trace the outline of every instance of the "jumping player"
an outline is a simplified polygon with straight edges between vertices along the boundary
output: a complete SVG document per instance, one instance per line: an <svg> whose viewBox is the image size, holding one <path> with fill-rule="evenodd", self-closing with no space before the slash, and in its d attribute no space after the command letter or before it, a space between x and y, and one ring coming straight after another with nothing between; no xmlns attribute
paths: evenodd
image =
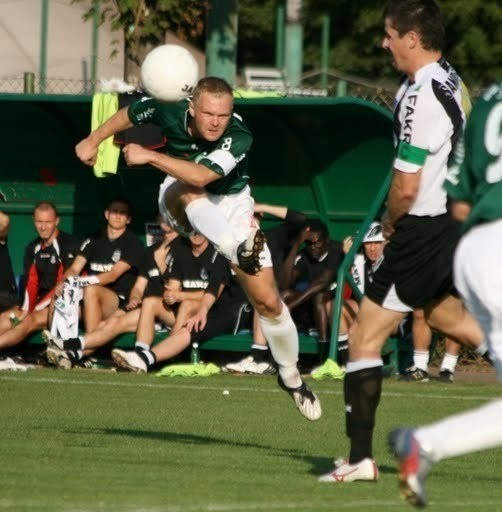
<svg viewBox="0 0 502 512"><path fill-rule="evenodd" d="M279 384L290 394L299 410L307 419L316 420L321 416L320 402L302 380L297 365L299 350L298 333L287 308L280 298L275 282L270 255L262 232L253 225L253 201L248 183L247 156L252 144L252 136L242 119L233 110L233 92L227 82L217 77L208 77L200 80L191 98L175 103L161 103L152 98L144 98L119 111L76 146L76 154L85 164L94 165L99 144L107 138L134 125L149 122L160 126L167 139L166 154L146 149L136 144L127 144L123 150L128 165L142 165L149 164L167 174L159 193L159 209L165 221L185 236L195 230L205 236L231 263L250 301L258 312L260 324L274 358L279 366Z"/></svg>

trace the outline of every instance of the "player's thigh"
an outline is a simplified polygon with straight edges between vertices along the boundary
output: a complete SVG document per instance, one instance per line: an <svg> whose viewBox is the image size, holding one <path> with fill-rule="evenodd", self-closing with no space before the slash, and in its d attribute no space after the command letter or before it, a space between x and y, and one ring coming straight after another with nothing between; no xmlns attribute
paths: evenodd
<svg viewBox="0 0 502 512"><path fill-rule="evenodd" d="M36 310L31 313L31 318L34 329L42 329L47 327L49 315L49 308L47 307L41 310Z"/></svg>
<svg viewBox="0 0 502 512"><path fill-rule="evenodd" d="M381 349L389 336L395 331L405 315L405 313L386 309L366 297L363 297L357 316L350 329L350 342L349 346L352 357L359 358L369 358L380 357Z"/></svg>
<svg viewBox="0 0 502 512"><path fill-rule="evenodd" d="M169 327L173 326L176 320L176 315L177 311L175 311L171 306L165 305L162 301L158 306L155 311L155 318L159 320L162 323Z"/></svg>
<svg viewBox="0 0 502 512"><path fill-rule="evenodd" d="M162 297L158 296L151 296L143 299L141 306L141 314L146 315L155 316L161 314L165 309Z"/></svg>
<svg viewBox="0 0 502 512"><path fill-rule="evenodd" d="M185 212L186 202L182 199L186 196L187 188L185 184L168 175L160 187L158 203L159 211L164 222L177 232L183 236L188 236L194 231Z"/></svg>
<svg viewBox="0 0 502 512"><path fill-rule="evenodd" d="M118 310L120 303L120 299L118 295L113 291L103 286L100 286L95 289L96 296L101 306L101 313L104 319L108 318L114 313Z"/></svg>
<svg viewBox="0 0 502 512"><path fill-rule="evenodd" d="M178 311L176 315L176 319L180 322L184 323L186 321L195 313L197 312L200 306L200 300L192 299L186 299L181 302L179 306Z"/></svg>
<svg viewBox="0 0 502 512"><path fill-rule="evenodd" d="M234 194L222 195L208 194L208 199L219 208L231 226L233 235L236 241L241 242L247 239L252 227L256 225L256 221L253 214L254 210L254 201L250 193L250 189L246 186L243 190Z"/></svg>
<svg viewBox="0 0 502 512"><path fill-rule="evenodd" d="M478 226L472 229L462 238L456 251L454 264L455 276L455 284L462 296L469 310L479 323L483 331L496 367L500 380L502 380L502 269L499 262L500 255L502 251L502 219Z"/></svg>

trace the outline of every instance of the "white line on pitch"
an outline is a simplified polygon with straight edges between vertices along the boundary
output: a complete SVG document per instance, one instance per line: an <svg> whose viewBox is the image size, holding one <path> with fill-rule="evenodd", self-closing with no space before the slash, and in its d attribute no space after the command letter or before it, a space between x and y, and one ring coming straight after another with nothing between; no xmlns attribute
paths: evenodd
<svg viewBox="0 0 502 512"><path fill-rule="evenodd" d="M43 382L47 383L101 386L141 388L174 389L193 389L199 391L221 391L228 388L233 392L244 391L242 392L276 393L283 392L278 388L261 388L241 386L232 386L227 383L216 386L212 385L196 386L198 385L184 385L171 382L163 384L162 383L132 382L126 382L93 380L89 379L82 380L41 377L26 379L20 374L19 376L11 375L0 375L0 380L7 381L14 381L28 383L34 382L37 383ZM388 392L383 391L383 396L396 397L413 397L418 398L441 399L468 401L488 400L495 397L486 396L486 395L470 396L449 394L423 393L410 393ZM325 395L343 395L343 390L339 389L327 390L325 389L318 392L320 396Z"/></svg>

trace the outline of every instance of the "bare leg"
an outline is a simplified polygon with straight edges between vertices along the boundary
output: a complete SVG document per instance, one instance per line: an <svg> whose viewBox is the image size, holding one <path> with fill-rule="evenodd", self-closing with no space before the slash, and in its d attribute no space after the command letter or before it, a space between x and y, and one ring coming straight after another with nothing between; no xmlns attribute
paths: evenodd
<svg viewBox="0 0 502 512"><path fill-rule="evenodd" d="M21 320L27 316L27 312L22 310L16 306L5 311L0 314L0 334L4 333L12 328L10 317L11 314L14 314L17 318Z"/></svg>
<svg viewBox="0 0 502 512"><path fill-rule="evenodd" d="M40 311L34 311L24 318L24 320L15 327L10 329L0 336L0 349L3 349L14 346L20 343L30 334L36 331L41 330L47 327L48 311L48 307Z"/></svg>
<svg viewBox="0 0 502 512"><path fill-rule="evenodd" d="M163 302L162 297L147 297L142 302L136 335L136 340L148 345L153 343L155 331L155 321L157 318L167 325L172 326L175 321L175 316L171 308L166 307Z"/></svg>
<svg viewBox="0 0 502 512"><path fill-rule="evenodd" d="M135 332L137 327L140 314L140 310L138 309L119 315L113 315L100 325L100 328L84 336L85 344L85 354L91 353L98 348L104 345L122 333Z"/></svg>
<svg viewBox="0 0 502 512"><path fill-rule="evenodd" d="M179 354L190 345L191 335L186 328L182 328L174 332L167 338L163 340L152 348L152 351L155 355L157 362L164 361L172 358Z"/></svg>
<svg viewBox="0 0 502 512"><path fill-rule="evenodd" d="M279 372L284 382L288 387L293 388L300 386L302 382L297 366L299 347L298 334L287 307L282 301L276 286L272 267L263 268L257 275L248 275L232 264L234 270L250 301L253 305L258 315L262 331L267 340L272 354L279 367Z"/></svg>
<svg viewBox="0 0 502 512"><path fill-rule="evenodd" d="M432 331L425 318L425 314L423 309L416 309L413 313L412 331L414 352L414 366L426 372L428 371L429 353L432 337Z"/></svg>
<svg viewBox="0 0 502 512"><path fill-rule="evenodd" d="M181 302L178 309L174 323L172 327L172 333L176 332L182 328L190 317L198 310L200 304L200 300L189 300L189 299Z"/></svg>
<svg viewBox="0 0 502 512"><path fill-rule="evenodd" d="M426 319L431 326L455 341L466 346L475 347L482 344L484 339L483 332L478 323L465 307L459 298L449 295L426 311Z"/></svg>
<svg viewBox="0 0 502 512"><path fill-rule="evenodd" d="M119 303L119 298L114 292L100 285L93 285L85 287L84 291L84 315L85 327L87 334L97 329L101 321L105 320L109 317L118 309Z"/></svg>

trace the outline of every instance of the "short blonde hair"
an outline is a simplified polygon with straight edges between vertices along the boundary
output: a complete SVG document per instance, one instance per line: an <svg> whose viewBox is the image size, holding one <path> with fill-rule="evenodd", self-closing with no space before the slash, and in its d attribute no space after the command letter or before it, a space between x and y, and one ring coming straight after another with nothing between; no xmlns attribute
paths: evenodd
<svg viewBox="0 0 502 512"><path fill-rule="evenodd" d="M204 92L210 93L216 95L230 95L233 99L233 91L231 86L224 79L217 77L206 77L201 79L200 79L192 94L192 102L196 103L200 97Z"/></svg>

